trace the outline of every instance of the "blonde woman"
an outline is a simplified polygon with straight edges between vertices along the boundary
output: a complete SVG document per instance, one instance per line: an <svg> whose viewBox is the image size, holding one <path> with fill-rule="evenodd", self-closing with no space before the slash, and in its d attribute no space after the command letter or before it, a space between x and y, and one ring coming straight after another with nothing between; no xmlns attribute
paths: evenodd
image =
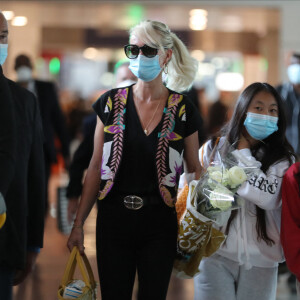
<svg viewBox="0 0 300 300"><path fill-rule="evenodd" d="M138 299L165 299L176 252L177 230L176 212L174 206L176 200L178 183L184 161L187 172L199 176L201 168L198 159L198 136L197 132L199 117L197 110L187 98L180 93L191 85L196 74L197 64L181 41L165 24L154 21L144 21L130 30L129 44L124 47L125 52L130 61L130 69L138 79L136 84L123 88L113 89L104 94L93 106L98 116L94 142L94 151L85 180L80 204L68 243L70 251L76 244L82 253L84 249L83 225L97 198L98 210L96 233L98 268L103 300L128 300L132 298L132 292L136 271L139 285ZM165 71L167 87L163 84L162 75Z"/></svg>

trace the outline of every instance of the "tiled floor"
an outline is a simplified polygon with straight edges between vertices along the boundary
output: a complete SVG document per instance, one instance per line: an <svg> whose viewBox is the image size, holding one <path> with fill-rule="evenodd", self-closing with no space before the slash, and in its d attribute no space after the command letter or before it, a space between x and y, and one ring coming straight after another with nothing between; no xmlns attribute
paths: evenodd
<svg viewBox="0 0 300 300"><path fill-rule="evenodd" d="M55 217L56 190L58 185L65 181L62 176L52 176L50 183L50 200L53 205L51 212L52 216L50 214L46 220L44 247L39 255L35 271L32 276L29 277L26 282L14 290L15 297L14 300L57 300L57 290L60 283L69 254L66 244L67 240L67 236L59 232L57 228L57 221ZM172 276L167 300L193 300L193 280L182 280ZM93 209L85 225L85 241L86 253L89 259L97 281L98 277L96 268L94 228L96 213L96 209ZM284 274L279 277L278 282L277 300L297 300L296 296L291 294L287 285L287 274ZM99 295L98 299L102 299Z"/></svg>

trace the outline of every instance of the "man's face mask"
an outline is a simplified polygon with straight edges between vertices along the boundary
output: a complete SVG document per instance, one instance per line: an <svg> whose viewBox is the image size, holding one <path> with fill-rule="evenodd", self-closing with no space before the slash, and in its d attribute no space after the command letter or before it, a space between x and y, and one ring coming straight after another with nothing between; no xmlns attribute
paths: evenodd
<svg viewBox="0 0 300 300"><path fill-rule="evenodd" d="M300 64L292 64L288 66L287 71L288 77L291 83L294 84L300 84Z"/></svg>
<svg viewBox="0 0 300 300"><path fill-rule="evenodd" d="M278 117L275 117L267 115L259 114L248 112L244 124L248 133L249 133L251 137L257 140L262 140L266 138L279 129L277 125L278 121Z"/></svg>
<svg viewBox="0 0 300 300"><path fill-rule="evenodd" d="M0 44L0 65L3 65L7 57L7 54L8 44Z"/></svg>

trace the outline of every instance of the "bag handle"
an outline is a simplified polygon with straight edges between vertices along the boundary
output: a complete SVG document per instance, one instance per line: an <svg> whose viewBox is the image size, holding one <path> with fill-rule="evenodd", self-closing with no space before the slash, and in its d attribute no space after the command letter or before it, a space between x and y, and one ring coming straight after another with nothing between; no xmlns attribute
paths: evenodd
<svg viewBox="0 0 300 300"><path fill-rule="evenodd" d="M91 266L85 253L81 256L81 255L77 249L76 258L77 262L85 283L86 285L87 286L93 289L96 287L96 284Z"/></svg>
<svg viewBox="0 0 300 300"><path fill-rule="evenodd" d="M65 287L67 284L73 277L75 271L76 263L76 255L77 247L73 247L72 251L70 255L65 269L64 274L61 281L61 286Z"/></svg>
<svg viewBox="0 0 300 300"><path fill-rule="evenodd" d="M71 253L65 269L63 277L61 282L61 286L64 287L72 280L75 272L77 262L84 281L87 287L94 288L96 287L96 283L94 277L91 266L85 253L84 253L82 257L77 247L78 246L74 246Z"/></svg>

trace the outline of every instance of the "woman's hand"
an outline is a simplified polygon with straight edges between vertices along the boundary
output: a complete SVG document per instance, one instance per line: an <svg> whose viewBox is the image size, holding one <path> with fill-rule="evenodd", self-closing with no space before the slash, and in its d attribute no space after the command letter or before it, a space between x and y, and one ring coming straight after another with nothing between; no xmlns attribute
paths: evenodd
<svg viewBox="0 0 300 300"><path fill-rule="evenodd" d="M84 243L84 235L83 226L77 225L79 226L75 225L73 227L67 243L67 248L68 246L70 253L75 245L76 246L77 246L80 253L82 256L84 253L84 248L85 250Z"/></svg>

